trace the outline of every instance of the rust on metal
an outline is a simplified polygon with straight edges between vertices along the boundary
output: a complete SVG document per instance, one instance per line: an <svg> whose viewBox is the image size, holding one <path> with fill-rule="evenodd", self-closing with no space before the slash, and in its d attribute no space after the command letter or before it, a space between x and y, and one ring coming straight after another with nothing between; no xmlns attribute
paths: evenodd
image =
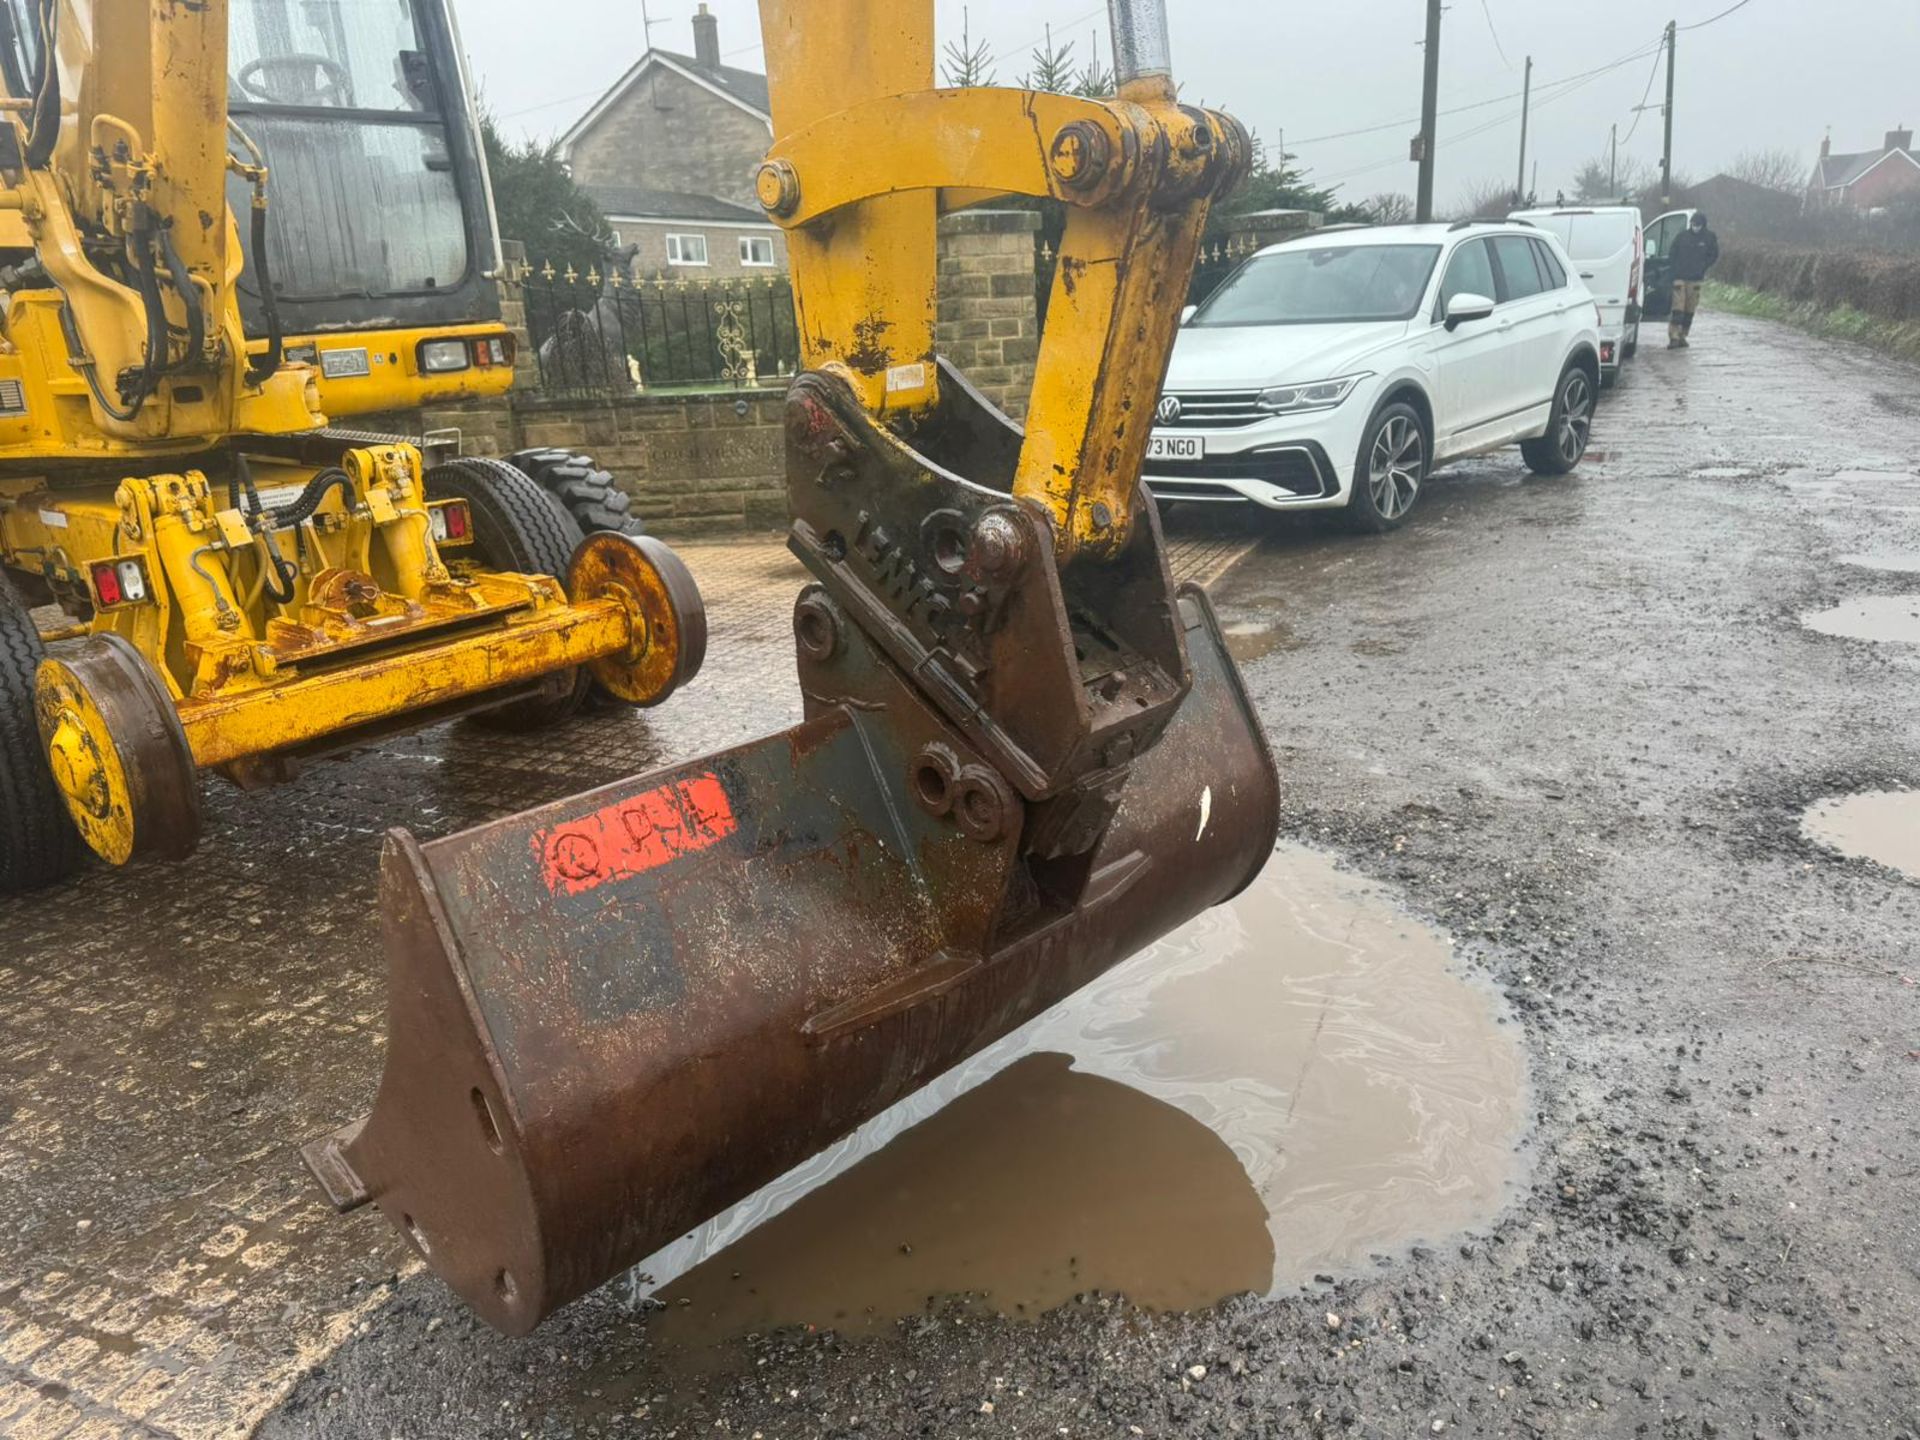
<svg viewBox="0 0 1920 1440"><path fill-rule="evenodd" d="M806 720L791 730L424 845L396 831L382 861L383 912L391 973L388 1067L370 1119L308 1147L309 1162L337 1204L373 1200L442 1276L490 1323L515 1334L850 1131L864 1120L1251 880L1269 854L1278 819L1278 777L1203 593L1173 590L1152 509L1135 514L1136 542L1119 564L1059 569L1039 511L960 474L1009 472L1018 432L951 372L915 451L873 423L840 379L804 374L789 393L791 544L816 575L795 606Z"/></svg>
<svg viewBox="0 0 1920 1440"><path fill-rule="evenodd" d="M1245 169L1245 133L1225 117L1177 108L1167 83L1112 105L977 92L898 94L932 68L932 4L849 0L795 17L794 0L764 0L775 108L804 181L785 220L810 364L789 388L785 423L790 547L812 573L792 616L805 719L792 729L425 844L396 830L382 856L382 912L390 975L387 1067L370 1117L308 1146L308 1162L336 1205L377 1204L431 1267L491 1324L515 1334L722 1210L1252 880L1272 852L1280 790L1271 755L1203 592L1173 587L1156 510L1138 485L1146 434L1132 397L1156 392L1208 204ZM926 356L936 190L1049 192L1032 120L1041 104L1112 135L1077 132L1053 159L1088 186L1077 194L1026 433L943 361ZM594 584L665 597L644 625L663 656L694 648L695 622L676 602L672 568L608 550ZM813 45L868 57L854 87L799 63ZM856 110L890 158L873 176L843 130ZM980 144L937 146L901 119L918 114L944 134L971 115ZM774 172L762 200L787 198Z"/></svg>

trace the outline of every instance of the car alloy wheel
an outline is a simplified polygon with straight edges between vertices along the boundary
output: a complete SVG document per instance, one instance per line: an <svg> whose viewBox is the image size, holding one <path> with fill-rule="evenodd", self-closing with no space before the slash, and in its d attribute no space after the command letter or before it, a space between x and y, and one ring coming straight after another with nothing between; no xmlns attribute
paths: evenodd
<svg viewBox="0 0 1920 1440"><path fill-rule="evenodd" d="M1591 384L1583 371L1575 369L1568 374L1562 394L1560 424L1554 440L1562 459L1571 468L1585 454L1590 434L1594 402Z"/></svg>
<svg viewBox="0 0 1920 1440"><path fill-rule="evenodd" d="M1393 415L1380 427L1369 455L1369 481L1373 506L1382 520L1393 521L1405 515L1417 498L1425 466L1425 442L1419 426L1405 415Z"/></svg>

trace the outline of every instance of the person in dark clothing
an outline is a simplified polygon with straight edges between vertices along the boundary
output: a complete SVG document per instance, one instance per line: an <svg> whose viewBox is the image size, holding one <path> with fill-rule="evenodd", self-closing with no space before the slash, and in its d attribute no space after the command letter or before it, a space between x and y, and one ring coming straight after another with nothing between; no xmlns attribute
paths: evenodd
<svg viewBox="0 0 1920 1440"><path fill-rule="evenodd" d="M1695 211L1687 229L1673 242L1669 256L1673 277L1673 293L1669 324L1669 348L1687 348L1705 277L1719 256L1719 242L1708 226L1705 212Z"/></svg>

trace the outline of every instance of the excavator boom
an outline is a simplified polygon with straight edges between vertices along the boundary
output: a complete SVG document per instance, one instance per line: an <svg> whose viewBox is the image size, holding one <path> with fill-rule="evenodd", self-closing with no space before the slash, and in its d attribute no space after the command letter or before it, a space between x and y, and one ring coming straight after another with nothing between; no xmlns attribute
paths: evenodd
<svg viewBox="0 0 1920 1440"><path fill-rule="evenodd" d="M391 978L388 1064L371 1116L307 1146L308 1163L338 1207L376 1202L421 1254L490 1324L521 1333L1252 880L1270 854L1279 810L1277 773L1203 593L1173 586L1155 512L1138 485L1156 395L1210 204L1244 174L1248 140L1230 118L1177 103L1167 68L1164 13L1144 0L1114 3L1119 94L1099 101L1000 89L934 90L931 0L761 0L777 139L758 177L762 205L787 230L807 368L789 388L786 416L790 546L812 573L792 617L806 720L788 731L426 844L396 831L381 869ZM1068 215L1026 429L1009 421L934 352L935 226L941 210L1011 193L1059 201Z"/></svg>

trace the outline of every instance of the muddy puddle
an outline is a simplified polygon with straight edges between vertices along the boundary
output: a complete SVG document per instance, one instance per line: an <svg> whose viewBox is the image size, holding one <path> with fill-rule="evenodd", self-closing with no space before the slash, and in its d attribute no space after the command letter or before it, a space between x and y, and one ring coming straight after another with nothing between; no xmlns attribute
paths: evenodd
<svg viewBox="0 0 1920 1440"><path fill-rule="evenodd" d="M1851 856L1869 859L1920 881L1920 791L1887 791L1866 793L1822 800L1810 808L1803 820L1803 830L1813 841Z"/></svg>
<svg viewBox="0 0 1920 1440"><path fill-rule="evenodd" d="M1852 567L1893 573L1920 573L1920 551L1880 551L1849 554L1839 556L1839 563Z"/></svg>
<svg viewBox="0 0 1920 1440"><path fill-rule="evenodd" d="M1289 626L1277 621L1242 621L1223 623L1222 633L1227 649L1237 663L1248 664L1278 651L1288 651L1300 648L1303 643Z"/></svg>
<svg viewBox="0 0 1920 1440"><path fill-rule="evenodd" d="M1858 597L1828 610L1802 615L1802 623L1815 631L1834 636L1884 642L1920 643L1920 595Z"/></svg>
<svg viewBox="0 0 1920 1440"><path fill-rule="evenodd" d="M1235 1293L1284 1291L1490 1220L1519 1179L1518 1147L1526 1112L1524 1055L1496 995L1450 970L1449 942L1396 909L1386 891L1338 872L1323 854L1284 846L1249 892L1139 956L641 1267L663 1281L654 1333L663 1343L702 1344L789 1323L865 1331L961 1298L990 1312L1033 1316L1088 1292L1119 1293L1154 1309L1201 1307Z"/></svg>

